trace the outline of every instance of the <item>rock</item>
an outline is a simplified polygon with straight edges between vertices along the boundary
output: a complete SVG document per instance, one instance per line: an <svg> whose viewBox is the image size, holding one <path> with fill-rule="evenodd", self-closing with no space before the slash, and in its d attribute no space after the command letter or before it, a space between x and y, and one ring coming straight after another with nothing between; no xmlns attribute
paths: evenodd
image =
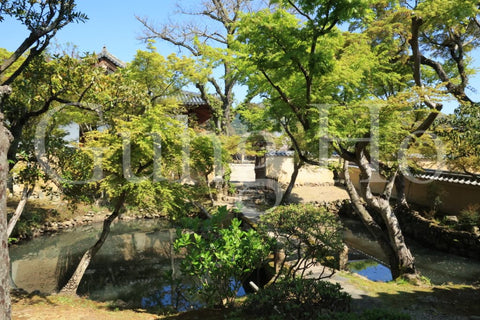
<svg viewBox="0 0 480 320"><path fill-rule="evenodd" d="M475 226L473 226L471 232L476 235L480 237L480 231L479 227Z"/></svg>
<svg viewBox="0 0 480 320"><path fill-rule="evenodd" d="M445 216L444 218L444 222L447 224L451 225L453 224L457 224L459 221L457 216Z"/></svg>
<svg viewBox="0 0 480 320"><path fill-rule="evenodd" d="M121 308L125 308L129 305L126 302L120 299L117 299L113 304L117 307Z"/></svg>

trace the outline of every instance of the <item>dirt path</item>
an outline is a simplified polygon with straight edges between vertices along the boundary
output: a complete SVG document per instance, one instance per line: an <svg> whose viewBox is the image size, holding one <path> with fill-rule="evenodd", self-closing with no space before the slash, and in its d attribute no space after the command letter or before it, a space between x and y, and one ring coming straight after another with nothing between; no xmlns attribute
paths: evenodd
<svg viewBox="0 0 480 320"><path fill-rule="evenodd" d="M315 202L321 203L322 202L330 202L338 200L348 199L349 198L348 194L345 189L340 187L334 186L317 186L304 185L300 186L295 186L292 192L291 200L297 200L302 203Z"/></svg>

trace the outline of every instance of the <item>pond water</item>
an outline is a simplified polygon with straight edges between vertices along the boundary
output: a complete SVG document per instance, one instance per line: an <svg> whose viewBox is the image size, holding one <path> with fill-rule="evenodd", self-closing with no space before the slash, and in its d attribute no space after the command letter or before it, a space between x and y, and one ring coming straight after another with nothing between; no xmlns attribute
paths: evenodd
<svg viewBox="0 0 480 320"><path fill-rule="evenodd" d="M359 260L349 260L348 265L348 270L363 276L373 281L380 281L387 282L392 280L392 275L390 269L386 266L372 259L361 259Z"/></svg>
<svg viewBox="0 0 480 320"><path fill-rule="evenodd" d="M177 232L173 229L169 229L165 222L160 220L135 220L126 222L120 221L113 224L108 239L92 261L81 283L78 291L80 295L89 295L92 299L105 300L122 300L132 305L144 307L155 305L163 306L174 305L180 310L190 307L177 293L179 286L189 286L188 282L181 284L171 281L170 276L176 269L178 260L172 253L171 243ZM71 275L84 252L95 242L101 230L101 224L79 227L78 228L50 236L39 237L19 245L15 245L10 248L12 279L17 286L28 291L37 290L48 293L55 292L63 286Z"/></svg>
<svg viewBox="0 0 480 320"><path fill-rule="evenodd" d="M185 310L199 306L185 293L192 284L188 279L171 280L172 273L177 275L179 259L173 253L171 245L176 233L175 229L169 229L163 220L135 220L126 222L120 221L115 223L107 240L90 265L80 285L78 293L97 300L121 300L132 306L145 308L154 306L163 307L172 306L178 310ZM46 293L55 292L66 283L84 252L95 242L100 231L101 224L81 227L55 235L39 237L19 245L13 245L10 249L12 279L17 286L28 291L39 290ZM413 243L409 243L417 260L417 265L421 272L435 283L453 282L458 283L471 283L480 279L480 262L428 249ZM348 228L345 233L346 240L350 245L378 259L384 259L377 244L370 240L357 223L347 223ZM376 281L388 281L389 269L373 260L366 260L365 256L353 253L351 257L350 265L351 269Z"/></svg>
<svg viewBox="0 0 480 320"><path fill-rule="evenodd" d="M90 264L82 280L77 293L99 301L116 301L133 307L167 309L182 311L202 307L196 294L195 286L191 280L180 276L178 271L180 259L173 251L172 244L176 236L176 230L169 228L165 220L142 220L118 221L112 224L111 231L106 241ZM94 244L101 230L102 224L97 224L75 228L53 235L39 237L10 248L12 279L15 285L28 291L38 290L45 293L53 293L62 288L72 274L85 251ZM237 295L245 295L245 291L241 288Z"/></svg>
<svg viewBox="0 0 480 320"><path fill-rule="evenodd" d="M450 282L457 284L469 284L480 281L480 261L467 258L429 248L421 245L422 244L407 238L407 244L415 258L415 265L422 275L430 279L433 284L441 284ZM351 268L353 272L361 274L374 281L387 281L391 280L391 273L385 263L387 260L380 247L370 236L365 228L360 222L353 220L344 220L343 223L346 228L344 233L346 242L353 250L349 260L359 260L366 263L354 263Z"/></svg>

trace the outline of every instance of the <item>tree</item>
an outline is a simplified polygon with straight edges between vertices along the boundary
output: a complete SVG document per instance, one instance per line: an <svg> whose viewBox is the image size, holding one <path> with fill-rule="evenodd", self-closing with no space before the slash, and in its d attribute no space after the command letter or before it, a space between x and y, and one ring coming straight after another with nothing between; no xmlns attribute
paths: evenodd
<svg viewBox="0 0 480 320"><path fill-rule="evenodd" d="M447 161L452 169L468 174L474 177L479 177L480 159L480 108L478 103L465 103L458 107L453 114L438 120L439 124L436 128L436 133L444 138L447 145Z"/></svg>
<svg viewBox="0 0 480 320"><path fill-rule="evenodd" d="M12 91L9 85L20 75L33 59L44 51L52 37L62 28L66 25L73 22L84 22L88 17L75 10L75 0L47 1L38 2L34 1L19 0L17 1L2 1L0 5L0 22L7 17L15 18L27 28L30 33L19 46L0 66L0 110L3 110ZM4 122L4 115L0 112L0 237L1 241L0 258L2 265L0 273L0 293L1 317L8 320L11 316L11 308L8 287L9 271L8 241L6 231L7 224L6 201L6 184L8 176L8 159L7 154L12 139L11 135ZM20 65L16 64L28 50L27 55Z"/></svg>
<svg viewBox="0 0 480 320"><path fill-rule="evenodd" d="M184 167L184 141L190 141L195 134L178 116L184 112L174 100L165 98L166 93L178 91L182 82L182 78L175 78L175 66L185 62L172 56L166 59L161 56L150 47L149 51L138 51L134 61L126 68L111 74L104 74L92 85L95 89L85 95L85 105L97 105L96 115L102 115L103 128L94 128L86 133L81 147L73 151L75 161L55 162L66 158L71 160L71 148L67 148L67 156L54 153L50 158L61 177L84 182L83 188L101 191L113 207L112 213L105 219L101 235L95 244L86 251L73 274L67 283L60 291L65 294L75 294L82 278L91 261L107 239L112 222L120 215L125 205L158 212L174 220L191 209L193 197L190 186L182 184L181 179ZM85 114L79 114L76 109L66 111L70 120L78 118L85 121ZM75 182L64 181L70 187L76 188ZM91 172L102 171L92 179Z"/></svg>
<svg viewBox="0 0 480 320"><path fill-rule="evenodd" d="M238 40L242 42L243 57L250 74L247 81L253 94L260 93L268 97L268 105L277 115L278 121L290 138L301 161L319 165L330 150L335 150L346 162L356 163L361 173L360 195L350 183L348 189L353 205L364 223L378 241L388 256L393 276L416 274L413 256L406 246L398 220L390 204L393 187L402 177L404 154L416 139L422 137L437 117L442 107L439 99L449 93L454 94L460 86L456 85L461 77L461 63L456 65L459 69L449 68L450 76L441 78L441 70L453 65L454 58L439 62L426 58L421 52L429 52L428 34L439 34L440 19L435 25L430 5L442 10L443 20L458 24L457 19L471 19L473 11L462 8L456 17L456 11L435 1L421 1L412 8L410 2L372 2L370 7L364 7L371 2L358 1L354 7L349 0L345 2L317 1L278 1L294 14L280 7L273 12L266 10L245 16L240 23ZM385 187L383 194L375 195L371 190L373 167L384 177ZM350 22L354 32L342 32L334 27L341 22ZM429 66L436 72L425 72L422 64ZM447 87L446 93L439 91L435 85ZM401 184L397 183L397 191L402 192ZM362 198L368 206L368 211L362 202Z"/></svg>
<svg viewBox="0 0 480 320"><path fill-rule="evenodd" d="M101 235L97 241L84 255L70 279L60 292L66 294L75 294L85 271L96 254L106 240L109 233L111 224L121 213L125 204L168 214L177 211L184 212L189 205L187 193L187 189L178 182L170 181L165 178L180 170L177 166L181 161L168 161L169 158L182 158L182 144L178 137L182 135L184 128L183 123L172 118L168 112L170 106L156 105L152 108L146 107L145 112L138 114L128 114L122 105L116 105L124 110L122 117L116 116L108 126L108 130L87 132L83 151L89 155L91 163L95 163L95 153L103 149L103 154L96 163L101 165L104 174L98 182L100 188L106 195L113 207L112 213L105 219ZM144 90L144 101L148 103L149 97Z"/></svg>
<svg viewBox="0 0 480 320"><path fill-rule="evenodd" d="M44 53L35 58L24 70L22 74L13 81L11 85L13 91L4 110L13 139L8 152L8 159L11 171L18 171L18 167L27 167L20 169L20 181L14 182L23 182L24 190L16 211L8 223L8 230L10 234L19 218L38 178L42 177L43 181L49 181L57 182L56 178L41 173L35 154L34 138L36 129L41 117L53 109L66 104L70 105L70 115L61 120L61 116L56 118L57 124L67 125L71 123L72 114L82 115L82 119L75 117L84 127L97 122L97 113L82 103L83 99L88 99L97 92L104 75L104 70L96 67L97 58L93 55L89 55L82 57L63 54L52 55ZM50 164L56 162L56 168L72 168L66 162L80 160L74 149L67 145L63 139L65 132L61 130L49 133L48 146ZM88 199L88 195L91 195L91 190L82 189L79 185L73 186L57 183L58 188L62 191L64 195L78 201Z"/></svg>
<svg viewBox="0 0 480 320"><path fill-rule="evenodd" d="M203 70L199 73L185 73L199 90L204 100L209 102L213 109L214 127L216 131L227 135L231 133L230 123L233 118L232 111L234 100L234 88L237 84L237 77L234 57L235 53L232 49L232 44L237 31L237 23L242 10L248 10L252 0L208 0L202 2L202 6L196 11L190 12L180 8L182 14L188 16L195 16L196 22L199 16L203 19L202 24L186 23L182 25L166 24L156 27L145 18L136 17L145 26L145 34L144 39L161 39L182 49L192 55L198 65L198 69ZM213 88L214 96L209 93L209 86ZM224 69L218 73L222 76L216 76L218 68Z"/></svg>
<svg viewBox="0 0 480 320"><path fill-rule="evenodd" d="M478 146L480 142L478 133L479 129L480 108L478 102L473 100L468 93L473 90L469 85L469 79L476 72L469 64L473 56L473 50L478 47L480 39L480 28L478 3L474 1L466 1L457 4L432 1L429 5L425 4L421 7L423 18L420 22L422 30L420 37L425 46L435 54L433 58L425 56L420 57L421 62L430 73L436 84L441 83L445 91L452 95L461 104L455 110L454 114L440 118L435 132L444 138L447 146L447 161L451 168L470 175L478 177L478 169L480 162Z"/></svg>
<svg viewBox="0 0 480 320"><path fill-rule="evenodd" d="M11 169L16 162L16 155L20 147L26 144L31 148L31 141L34 133L32 129L43 115L60 104L71 104L78 108L82 108L82 101L90 92L95 90L95 84L102 75L104 70L95 67L96 58L93 54L82 57L72 56L66 54L60 55L51 55L43 53L32 60L22 73L11 85L13 92L10 96L4 110L4 114L9 123L9 129L13 136L13 140L8 155Z"/></svg>

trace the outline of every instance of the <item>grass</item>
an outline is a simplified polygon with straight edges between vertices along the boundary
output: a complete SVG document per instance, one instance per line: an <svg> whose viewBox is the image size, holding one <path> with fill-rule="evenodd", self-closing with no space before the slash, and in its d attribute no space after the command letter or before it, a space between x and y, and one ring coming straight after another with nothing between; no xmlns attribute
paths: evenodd
<svg viewBox="0 0 480 320"><path fill-rule="evenodd" d="M415 285L403 280L392 281L387 283L381 282L373 282L353 274L345 273L341 273L346 279L356 287L369 293L370 296L379 300L384 304L386 308L399 309L414 306L418 308L428 308L432 307L443 313L455 315L463 315L468 316L480 314L480 304L471 302L475 301L480 301L480 286L447 284L438 286L429 284L428 278L424 280L423 284Z"/></svg>

